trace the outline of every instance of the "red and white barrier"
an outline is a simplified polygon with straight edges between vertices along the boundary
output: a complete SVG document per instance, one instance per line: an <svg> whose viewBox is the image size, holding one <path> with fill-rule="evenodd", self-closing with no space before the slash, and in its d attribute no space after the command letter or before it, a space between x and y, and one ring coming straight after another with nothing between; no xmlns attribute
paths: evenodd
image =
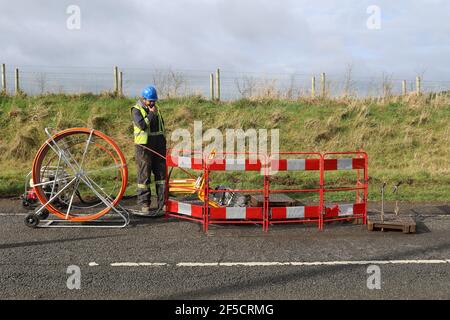
<svg viewBox="0 0 450 320"><path fill-rule="evenodd" d="M185 203L166 198L166 214L202 223L206 232L210 223L255 223L263 225L263 229L267 230L270 224L302 222L311 222L318 223L319 229L323 229L323 222L361 218L366 223L367 208L368 176L367 165L368 161L367 154L361 150L357 152L327 153L319 153L293 152L276 154L303 157L303 159L271 159L267 162L270 166L270 170L263 170L264 184L260 190L230 190L234 192L249 192L262 194L265 200L262 207L224 207L216 208L208 206ZM269 207L268 199L271 192L270 187L269 175L275 171L319 171L318 187L306 190L276 190L277 193L290 192L298 192L317 193L319 198L318 203L314 205L282 207ZM195 170L202 170L207 183L202 191L206 198L206 204L210 193L215 191L209 188L209 171L260 171L265 168L259 158L237 158L227 159L217 158L203 161L203 159L179 156L172 156L167 154L167 167L176 167ZM325 172L335 170L357 170L355 187L335 188L326 188ZM350 203L330 205L325 205L325 194L342 191L356 191L356 203ZM363 176L359 170L363 170ZM359 193L363 193L362 199Z"/></svg>
<svg viewBox="0 0 450 320"><path fill-rule="evenodd" d="M281 171L315 171L320 170L320 159L271 159L271 169ZM337 159L324 159L324 170L328 171L335 170L345 170L364 169L365 165L365 159L361 158L341 158Z"/></svg>
<svg viewBox="0 0 450 320"><path fill-rule="evenodd" d="M178 213L178 214L186 216L199 218L203 218L203 206L199 205L196 205L172 200L168 200L167 203L167 208L169 212L174 213Z"/></svg>
<svg viewBox="0 0 450 320"><path fill-rule="evenodd" d="M325 212L326 210L325 217L325 218L342 217L350 217L356 215L364 215L366 210L366 203L359 203L357 204L335 204L334 206L330 207L326 207Z"/></svg>
<svg viewBox="0 0 450 320"><path fill-rule="evenodd" d="M212 171L257 171L261 170L261 164L260 160L256 159L217 159L218 158L211 160L208 164L208 169Z"/></svg>
<svg viewBox="0 0 450 320"><path fill-rule="evenodd" d="M320 166L320 159L271 159L271 169L281 171L298 171L319 170Z"/></svg>
<svg viewBox="0 0 450 320"><path fill-rule="evenodd" d="M263 220L263 207L222 207L220 208L210 208L210 219L219 220Z"/></svg>
<svg viewBox="0 0 450 320"><path fill-rule="evenodd" d="M271 214L269 219L275 220L298 219L318 219L320 216L320 206L293 206L291 207L274 207L270 208Z"/></svg>
<svg viewBox="0 0 450 320"><path fill-rule="evenodd" d="M363 158L339 158L337 159L325 159L324 162L324 170L347 170L364 169L365 167L365 159Z"/></svg>
<svg viewBox="0 0 450 320"><path fill-rule="evenodd" d="M168 155L166 159L166 165L169 167L178 167L186 169L201 170L203 170L203 162L201 158L194 158L182 156L176 156Z"/></svg>

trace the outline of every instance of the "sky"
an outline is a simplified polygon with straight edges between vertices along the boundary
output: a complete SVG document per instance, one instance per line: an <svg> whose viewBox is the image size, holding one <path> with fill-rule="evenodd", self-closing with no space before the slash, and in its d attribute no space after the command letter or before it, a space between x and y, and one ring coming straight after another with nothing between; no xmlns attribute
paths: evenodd
<svg viewBox="0 0 450 320"><path fill-rule="evenodd" d="M351 65L356 76L370 76L388 73L398 77L413 77L418 73L431 80L450 80L450 0L338 0L291 0L279 1L269 0L149 0L103 1L71 0L49 1L0 0L0 61L11 65L40 66L106 66L117 65L141 68L166 68L189 70L213 70L218 67L224 70L247 72L318 73L324 71L333 74L343 73ZM66 22L73 16L66 11L71 4L80 8L80 29L69 29ZM368 7L375 5L380 9L379 29L368 28L367 23L373 12L368 13Z"/></svg>

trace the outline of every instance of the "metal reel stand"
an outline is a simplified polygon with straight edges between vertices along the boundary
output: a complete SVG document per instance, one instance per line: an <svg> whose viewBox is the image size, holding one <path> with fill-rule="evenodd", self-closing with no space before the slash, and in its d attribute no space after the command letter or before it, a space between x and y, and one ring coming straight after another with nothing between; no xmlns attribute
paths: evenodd
<svg viewBox="0 0 450 320"><path fill-rule="evenodd" d="M25 217L25 224L30 227L37 228L124 228L130 223L130 215L128 211L118 204L125 191L128 174L125 159L119 148L109 137L98 131L91 129L80 128L68 129L54 135L53 136L46 127L45 132L49 138L42 146L37 155L33 164L31 184L35 191L40 203L35 212ZM92 174L101 174L108 170L113 170L117 175L111 180L116 181L112 189L95 181ZM99 168L91 169L86 160L89 153L93 162L99 159L113 161L114 165L106 166L101 163ZM81 199L80 192L88 194L91 199L89 205L80 206L74 202L75 194ZM109 212L114 213L117 218L113 219L103 217ZM51 170L52 179L48 179L49 174L45 174L45 170ZM84 137L77 141L71 138L76 135ZM48 219L50 213L58 219ZM86 209L92 211L99 210L101 211L86 213ZM80 156L73 155L77 149ZM95 145L95 150L91 150L90 145ZM109 182L110 176L103 180ZM117 181L120 185L119 189Z"/></svg>

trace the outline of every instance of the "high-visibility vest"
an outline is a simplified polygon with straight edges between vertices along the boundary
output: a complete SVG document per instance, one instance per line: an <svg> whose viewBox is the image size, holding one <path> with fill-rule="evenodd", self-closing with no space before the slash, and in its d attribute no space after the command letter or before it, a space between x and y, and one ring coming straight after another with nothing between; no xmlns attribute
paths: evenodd
<svg viewBox="0 0 450 320"><path fill-rule="evenodd" d="M149 136L164 135L164 129L165 131L163 120L158 107L157 112L159 126L159 130L156 132L150 132L150 122L147 117L148 113L147 112L141 105L137 104L131 108L131 111L135 108L139 110L147 126L147 130L141 130L133 121L134 133L134 140L135 144L147 144Z"/></svg>

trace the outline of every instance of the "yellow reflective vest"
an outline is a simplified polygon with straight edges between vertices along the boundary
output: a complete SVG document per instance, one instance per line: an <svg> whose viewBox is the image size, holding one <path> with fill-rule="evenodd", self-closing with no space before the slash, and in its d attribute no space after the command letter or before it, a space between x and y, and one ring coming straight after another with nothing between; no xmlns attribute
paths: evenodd
<svg viewBox="0 0 450 320"><path fill-rule="evenodd" d="M163 120L159 110L159 108L157 108L157 113L159 126L159 130L156 132L150 132L150 122L147 117L148 113L147 112L140 104L135 104L131 109L131 113L134 107L135 108L139 110L147 126L148 127L144 130L143 130L137 126L135 122L133 120L134 134L134 143L137 144L147 144L149 135L150 136L163 135L165 130Z"/></svg>

